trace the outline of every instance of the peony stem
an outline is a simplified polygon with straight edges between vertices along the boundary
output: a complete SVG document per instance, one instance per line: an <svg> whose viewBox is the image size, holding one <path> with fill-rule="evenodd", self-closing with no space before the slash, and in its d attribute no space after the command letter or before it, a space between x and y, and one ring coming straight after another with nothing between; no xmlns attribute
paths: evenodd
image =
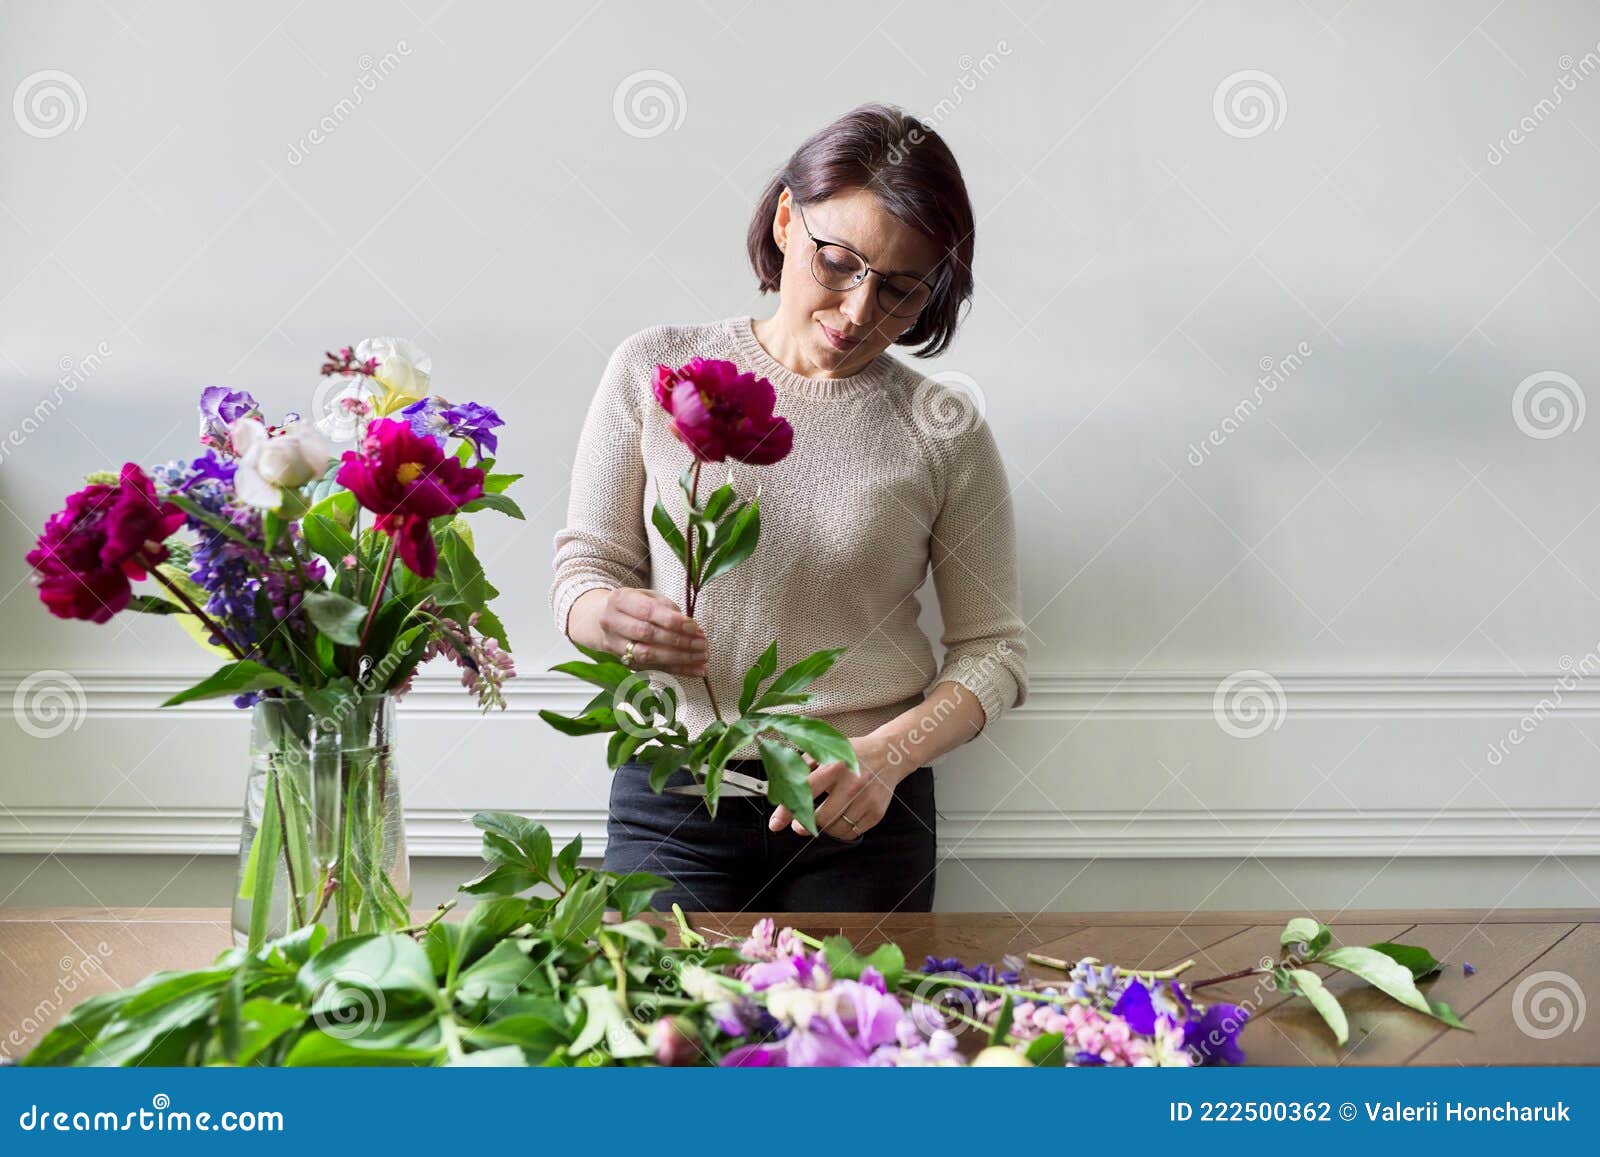
<svg viewBox="0 0 1600 1157"><path fill-rule="evenodd" d="M364 653L366 641L385 588L392 572L397 552L397 540L391 536L385 558L384 566L378 579L360 637L359 650Z"/></svg>
<svg viewBox="0 0 1600 1157"><path fill-rule="evenodd" d="M140 555L135 555L135 561L145 569L147 573L176 597L183 606L218 637L229 652L237 659L243 661L246 656L207 614L177 585Z"/></svg>

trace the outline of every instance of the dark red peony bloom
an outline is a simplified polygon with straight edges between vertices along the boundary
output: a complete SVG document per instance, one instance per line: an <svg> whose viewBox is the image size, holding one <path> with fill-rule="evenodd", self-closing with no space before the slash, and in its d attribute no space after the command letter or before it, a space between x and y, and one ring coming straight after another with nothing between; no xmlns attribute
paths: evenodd
<svg viewBox="0 0 1600 1157"><path fill-rule="evenodd" d="M428 520L451 514L483 493L484 471L465 466L452 455L446 455L434 438L418 436L405 421L382 419L369 423L361 450L345 450L335 480L353 493L362 506L378 515L374 528L394 538L399 559L420 577L432 577L437 571L437 551Z"/></svg>
<svg viewBox="0 0 1600 1157"><path fill-rule="evenodd" d="M38 580L41 601L57 616L103 623L127 606L131 598L131 581L146 578L146 568L165 561L169 553L163 542L185 522L181 509L158 498L153 483L136 464L126 463L116 485L96 483L68 496L66 508L50 517L36 546L26 557Z"/></svg>
<svg viewBox="0 0 1600 1157"><path fill-rule="evenodd" d="M755 465L773 464L783 459L792 451L793 431L787 420L773 413L777 395L769 380L741 371L730 361L697 357L678 369L658 364L653 385L656 398L671 417L674 434L702 461L719 462L729 457Z"/></svg>

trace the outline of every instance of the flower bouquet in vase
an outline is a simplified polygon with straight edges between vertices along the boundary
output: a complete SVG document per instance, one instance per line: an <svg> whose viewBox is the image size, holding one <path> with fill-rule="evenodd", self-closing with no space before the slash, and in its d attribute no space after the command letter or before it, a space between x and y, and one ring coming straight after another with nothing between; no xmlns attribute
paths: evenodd
<svg viewBox="0 0 1600 1157"><path fill-rule="evenodd" d="M200 456L146 470L129 462L116 474L93 475L48 522L28 558L44 605L58 617L103 623L125 611L169 616L201 645L226 660L214 673L166 700L163 707L225 696L253 715L233 921L235 943L253 949L303 926L323 924L331 940L409 925L411 892L395 756L394 709L421 663L442 654L456 663L482 708L504 707L503 683L515 674L504 629L489 604L499 594L484 575L465 514L486 509L523 517L504 490L520 476L494 471L499 416L485 406L453 404L429 392L429 359L407 341L381 337L327 356L320 420L269 424L251 394L222 387L206 388L200 401ZM329 441L355 443L335 461Z"/></svg>
<svg viewBox="0 0 1600 1157"><path fill-rule="evenodd" d="M831 725L792 711L812 698L805 689L829 670L846 648L823 649L778 671L778 643L774 640L745 675L735 717L727 718L707 676L704 687L716 719L693 737L678 716L677 696L669 681L627 667L617 655L578 645L586 658L552 666L600 688L584 709L571 717L543 709L540 716L564 733L576 736L611 733L606 757L613 770L631 759L649 763L651 789L660 793L672 772L686 767L703 790L709 813L715 816L727 762L737 750L755 742L766 773L766 796L770 802L788 807L806 829L816 835L813 800L808 777L814 766L841 761L859 775L858 760L850 740ZM683 613L693 617L703 588L747 560L758 546L760 490L748 502L737 497L732 478L700 500L702 466L731 459L766 466L785 459L793 447L791 423L774 413L776 394L769 380L740 372L733 362L696 357L680 367L657 366L653 383L654 397L670 419L670 429L691 455L678 481L685 501L685 523L678 525L657 494L651 525L684 566Z"/></svg>

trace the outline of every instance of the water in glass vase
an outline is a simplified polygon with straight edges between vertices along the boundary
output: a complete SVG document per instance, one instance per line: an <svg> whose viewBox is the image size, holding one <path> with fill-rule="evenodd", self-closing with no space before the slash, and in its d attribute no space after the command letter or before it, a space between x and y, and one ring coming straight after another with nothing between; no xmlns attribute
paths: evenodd
<svg viewBox="0 0 1600 1157"><path fill-rule="evenodd" d="M241 828L240 865L232 918L234 944L251 949L300 927L319 922L328 928L328 941L359 934L399 929L411 923L411 888L398 778L394 758L394 702L387 693L346 696L334 709L317 714L301 698L263 698L253 706L251 753Z"/></svg>

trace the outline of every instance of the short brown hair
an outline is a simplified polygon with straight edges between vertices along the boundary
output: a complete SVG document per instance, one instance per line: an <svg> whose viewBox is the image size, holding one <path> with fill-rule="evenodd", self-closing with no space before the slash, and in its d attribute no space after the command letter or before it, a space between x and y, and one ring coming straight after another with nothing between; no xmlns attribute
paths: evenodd
<svg viewBox="0 0 1600 1157"><path fill-rule="evenodd" d="M931 357L943 351L952 341L962 306L972 298L975 216L958 164L944 140L925 123L890 105L862 104L823 128L802 143L765 188L748 228L747 250L762 293L779 288L783 256L772 235L772 222L781 193L786 186L803 205L858 188L872 192L893 216L931 239L941 249L940 276L934 296L896 345L919 346L912 356Z"/></svg>

